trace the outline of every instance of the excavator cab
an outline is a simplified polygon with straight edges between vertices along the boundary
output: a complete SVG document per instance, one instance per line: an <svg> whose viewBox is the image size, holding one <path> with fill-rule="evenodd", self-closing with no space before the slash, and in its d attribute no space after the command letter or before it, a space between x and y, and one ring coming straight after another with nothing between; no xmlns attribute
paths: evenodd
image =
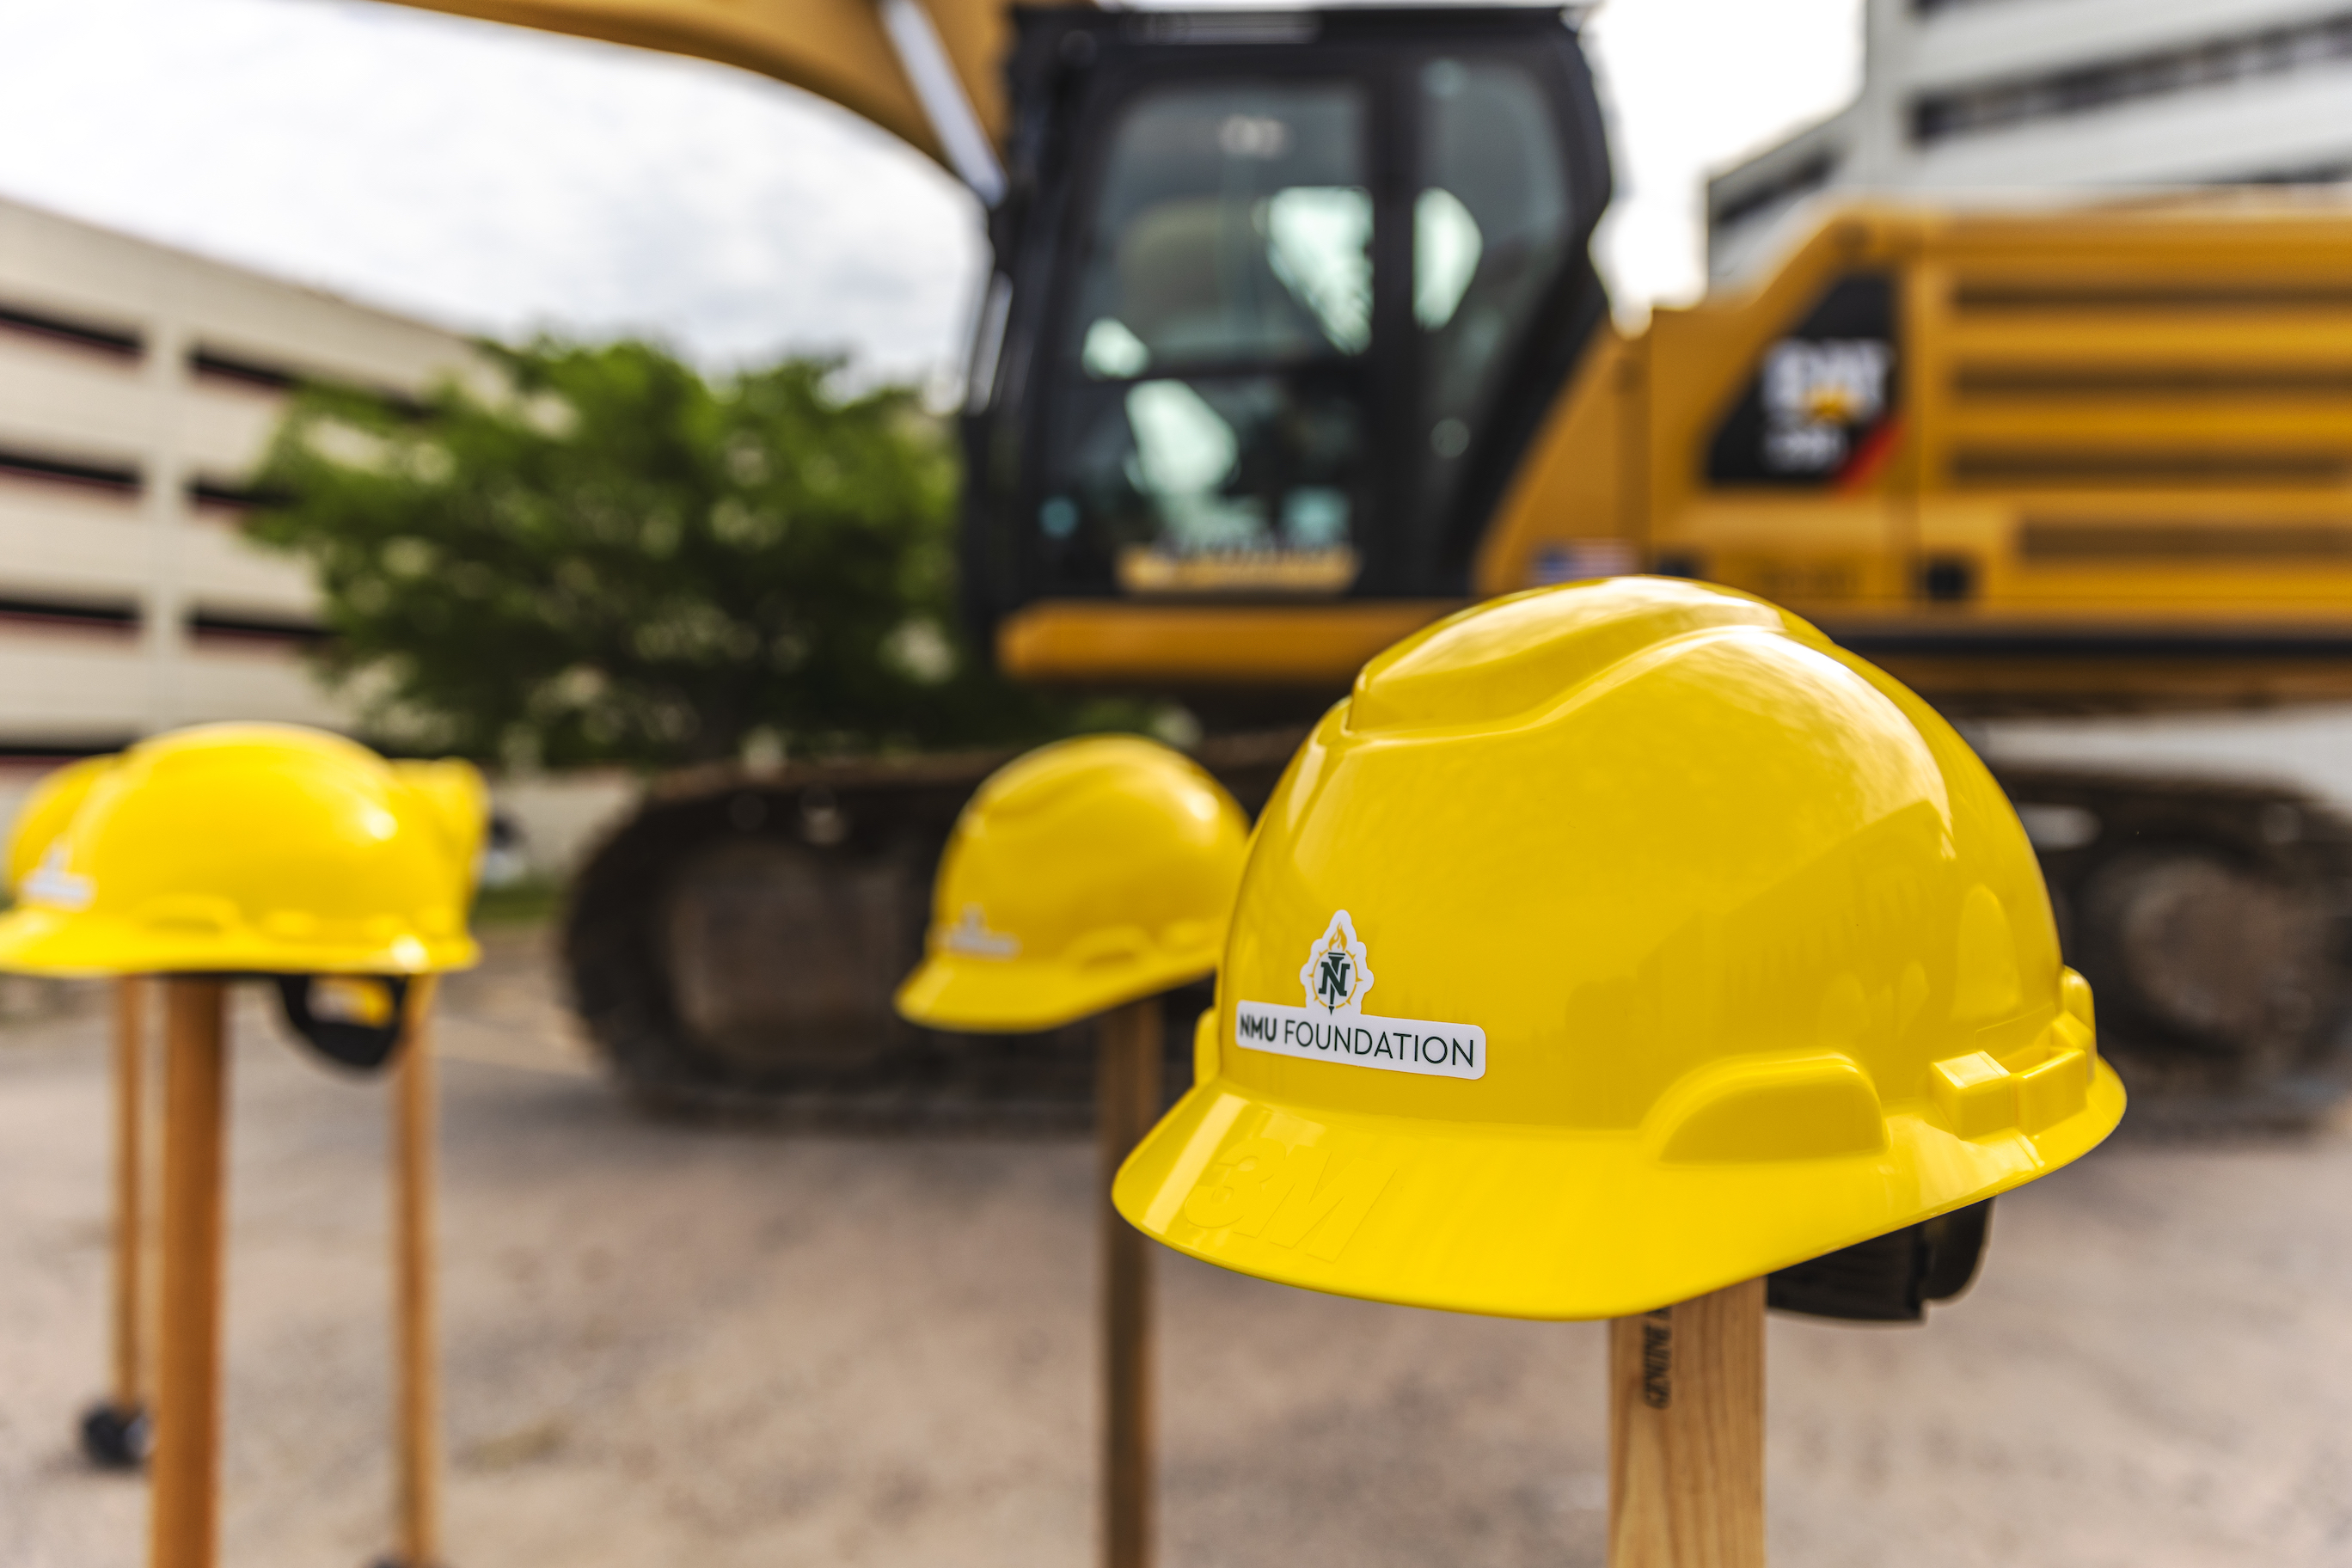
<svg viewBox="0 0 2352 1568"><path fill-rule="evenodd" d="M1610 170L1594 90L1572 26L1557 8L1460 8L1260 13L1101 12L1076 7L1016 11L1006 195L991 216L994 266L971 356L965 584L972 629L992 646L1007 625L1147 602L1202 611L1233 605L1315 620L1317 607L1465 596L1476 544L1527 444L1606 310L1587 243L1610 195Z"/></svg>

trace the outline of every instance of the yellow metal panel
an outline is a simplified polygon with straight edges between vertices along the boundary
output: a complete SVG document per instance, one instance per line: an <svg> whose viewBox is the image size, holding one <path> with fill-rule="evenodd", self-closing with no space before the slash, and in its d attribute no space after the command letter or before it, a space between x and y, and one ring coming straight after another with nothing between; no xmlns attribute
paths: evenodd
<svg viewBox="0 0 2352 1568"><path fill-rule="evenodd" d="M2296 312L2269 310L2200 318L2136 309L2128 313L2083 312L2063 322L2063 331L2053 331L2051 321L2026 311L1973 315L1951 324L1949 352L1966 366L1990 362L2024 365L2109 364L2144 370L2152 365L2222 360L2246 365L2352 364L2352 312Z"/></svg>
<svg viewBox="0 0 2352 1568"><path fill-rule="evenodd" d="M2352 213L2192 210L1945 216L1864 206L1834 216L1758 290L1660 315L1651 331L1653 539L1697 558L1708 574L1770 595L1871 649L1873 657L1937 700L1970 709L2198 706L2352 696ZM1895 270L1901 283L1904 442L1863 496L1706 487L1705 444L1769 346L1837 273L1865 267ZM1958 566L1960 597L1929 602L1927 565ZM1873 499L1889 521L1883 544L1868 542Z"/></svg>
<svg viewBox="0 0 2352 1568"><path fill-rule="evenodd" d="M2104 638L2165 633L2245 640L2307 642L2322 638L2341 643L2352 653L2352 618L2331 615L2308 605L2242 603L2200 596L2189 583L2184 591L2167 595L2093 603L2077 600L2046 604L2011 604L1990 608L1967 604L1918 603L1906 605L1860 605L1822 617L1825 627L1927 630L1994 637L2031 634L2039 638L2071 630Z"/></svg>
<svg viewBox="0 0 2352 1568"><path fill-rule="evenodd" d="M1647 519L1625 477L1640 470L1643 356L1640 341L1625 339L1604 321L1529 447L1481 547L1473 575L1477 593L1487 597L1533 585L1535 563L1547 549L1575 541L1612 538L1625 540L1638 551L1645 542Z"/></svg>
<svg viewBox="0 0 2352 1568"><path fill-rule="evenodd" d="M1924 535L1926 497L1948 471L1952 438L1948 419L1952 373L1948 347L1955 281L1950 268L1928 258L1926 245L1916 247L1899 282L1895 310L1899 335L1898 373L1903 378L1906 461L1900 477L1890 542L1890 574L1898 582L1897 597L1916 595L1929 546Z"/></svg>
<svg viewBox="0 0 2352 1568"><path fill-rule="evenodd" d="M1726 492L1694 500L1675 518L1672 531L1660 535L1661 546L1703 540L1712 545L1757 549L1784 545L1835 551L1883 551L1886 545L1885 505L1870 495L1797 491Z"/></svg>
<svg viewBox="0 0 2352 1568"><path fill-rule="evenodd" d="M1908 687L1956 713L2164 711L2222 710L2294 702L2342 701L2352 698L2352 658L2250 658L2192 651L2160 658L2136 652L2100 658L2053 659L2039 654L2022 656L1892 653L1872 649L1872 661Z"/></svg>
<svg viewBox="0 0 2352 1568"><path fill-rule="evenodd" d="M1952 446L1996 441L2009 447L2083 447L2094 449L2233 448L2255 451L2335 449L2352 460L2352 398L2208 398L2192 399L2095 400L2044 398L1972 402L1952 405L1944 423Z"/></svg>
<svg viewBox="0 0 2352 1568"><path fill-rule="evenodd" d="M1423 600L1271 605L1144 605L1120 601L1049 601L1030 605L1005 621L996 640L1001 666L1013 678L1038 681L1182 683L1344 687L1366 660L1391 643L1462 606L1457 601Z"/></svg>
<svg viewBox="0 0 2352 1568"><path fill-rule="evenodd" d="M1761 595L1812 619L1841 613L1861 603L1901 602L1908 593L1908 579L1891 547L1896 514L1894 506L1883 496L1782 493L1701 500L1686 508L1658 538L1660 549L1702 547L1708 579Z"/></svg>
<svg viewBox="0 0 2352 1568"><path fill-rule="evenodd" d="M2234 621L2252 617L2309 617L2314 612L2342 617L2344 605L2352 602L2352 561L2320 564L2200 566L2184 563L2162 563L2135 570L2089 568L2021 571L2011 574L2000 596L2017 613L2052 605L2091 623L2117 612L2143 617L2154 615L2191 628L2224 615ZM2339 628L2352 637L2352 624Z"/></svg>

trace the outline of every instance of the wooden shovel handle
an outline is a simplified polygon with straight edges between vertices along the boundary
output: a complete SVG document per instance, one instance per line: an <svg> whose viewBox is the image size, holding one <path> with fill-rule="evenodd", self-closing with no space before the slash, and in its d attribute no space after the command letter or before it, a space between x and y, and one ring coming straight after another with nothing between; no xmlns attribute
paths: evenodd
<svg viewBox="0 0 2352 1568"><path fill-rule="evenodd" d="M1120 1007L1100 1018L1097 1084L1105 1360L1104 1562L1109 1568L1149 1568L1153 1541L1153 1411L1150 1241L1117 1214L1108 1196L1116 1170L1152 1125L1160 1111L1163 1081L1163 1021L1156 997Z"/></svg>
<svg viewBox="0 0 2352 1568"><path fill-rule="evenodd" d="M395 1562L399 1568L439 1568L441 1439L436 1304L436 1162L437 1084L429 1016L436 989L433 976L414 981L407 998L404 1036L392 1068L394 1326L397 1389L395 1444Z"/></svg>
<svg viewBox="0 0 2352 1568"><path fill-rule="evenodd" d="M162 1255L154 1442L151 1463L151 1568L213 1568L216 1556L226 1089L226 986L214 979L173 978L164 982L166 1052Z"/></svg>
<svg viewBox="0 0 2352 1568"><path fill-rule="evenodd" d="M1763 1322L1766 1284L1760 1278L1641 1316L1612 1321L1609 1568L1764 1568L1763 1414Z"/></svg>

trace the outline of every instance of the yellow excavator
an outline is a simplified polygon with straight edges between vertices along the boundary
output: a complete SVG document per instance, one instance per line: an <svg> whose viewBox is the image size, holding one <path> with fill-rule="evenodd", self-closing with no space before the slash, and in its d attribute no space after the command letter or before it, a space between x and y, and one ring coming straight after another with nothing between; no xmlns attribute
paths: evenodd
<svg viewBox="0 0 2352 1568"><path fill-rule="evenodd" d="M1587 247L1611 191L1605 132L1572 17L1558 9L1486 6L1202 12L1011 7L988 0L428 0L431 8L708 58L768 75L845 106L943 163L986 206L992 263L969 360L962 581L971 629L1015 678L1180 695L1210 727L1202 752L1250 805L1272 786L1288 741L1386 643L1474 599L1552 582L1636 572L1706 577L1785 603L1957 716L2225 706L2352 696L2352 215L2229 204L1964 215L1866 205L1832 214L1756 289L1617 331ZM940 757L698 774L661 784L582 873L564 938L576 1005L624 1080L650 1098L887 1118L1064 1119L1084 1108L1086 1054L1055 1039L980 1045L913 1033L891 1019L887 993L918 948L930 868L954 813L992 758ZM2329 1097L2335 1041L2351 1001L2340 916L2352 903L2352 833L2313 801L2273 787L2012 770L2003 777L2038 843L2072 960L2094 978L2113 1052L2158 1102L2291 1119Z"/></svg>

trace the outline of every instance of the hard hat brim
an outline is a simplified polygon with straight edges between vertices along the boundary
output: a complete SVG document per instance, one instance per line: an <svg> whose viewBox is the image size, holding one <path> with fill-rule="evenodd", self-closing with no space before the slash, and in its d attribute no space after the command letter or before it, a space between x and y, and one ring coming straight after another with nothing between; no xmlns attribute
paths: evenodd
<svg viewBox="0 0 2352 1568"><path fill-rule="evenodd" d="M1919 1114L1890 1114L1887 1146L1877 1153L1757 1163L1662 1163L1633 1133L1571 1131L1496 1123L1439 1123L1288 1105L1218 1076L1192 1089L1124 1162L1113 1187L1117 1210L1139 1229L1175 1249L1238 1272L1328 1293L1434 1309L1543 1320L1594 1320L1637 1314L1760 1276L2007 1191L2081 1156L2112 1131L2125 1110L2121 1080L2100 1060L2083 1110L2042 1131L1962 1140ZM1234 1182L1236 1151L1258 1139L1245 1191Z"/></svg>
<svg viewBox="0 0 2352 1568"><path fill-rule="evenodd" d="M401 974L448 972L471 968L479 961L479 948L468 933L432 939L406 936L373 942L282 942L250 932L164 931L105 916L27 906L0 916L0 970L70 978L157 973L320 973Z"/></svg>
<svg viewBox="0 0 2352 1568"><path fill-rule="evenodd" d="M1035 961L1001 960L934 951L898 988L894 1003L902 1016L923 1027L966 1033L1025 1033L1059 1027L1205 977L1213 973L1217 955L1213 947L1196 952L1150 955L1122 963L1077 966Z"/></svg>

